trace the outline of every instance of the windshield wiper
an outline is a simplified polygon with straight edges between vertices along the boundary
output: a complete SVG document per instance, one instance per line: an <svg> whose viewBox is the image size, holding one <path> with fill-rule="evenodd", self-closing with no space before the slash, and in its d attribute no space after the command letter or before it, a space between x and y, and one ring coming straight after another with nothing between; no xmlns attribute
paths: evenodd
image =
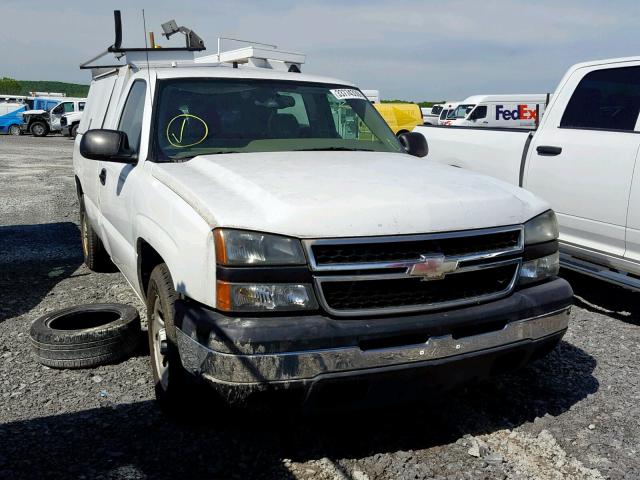
<svg viewBox="0 0 640 480"><path fill-rule="evenodd" d="M293 151L365 151L372 152L375 150L367 149L352 148L342 147L321 147L319 148L296 149Z"/></svg>

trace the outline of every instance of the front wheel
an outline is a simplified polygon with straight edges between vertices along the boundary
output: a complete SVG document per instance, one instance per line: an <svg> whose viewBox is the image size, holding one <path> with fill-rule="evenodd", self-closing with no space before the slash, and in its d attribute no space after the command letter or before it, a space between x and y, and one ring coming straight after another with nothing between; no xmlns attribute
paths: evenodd
<svg viewBox="0 0 640 480"><path fill-rule="evenodd" d="M31 124L30 129L31 132L33 136L38 137L43 137L47 135L49 131L48 127L45 123L40 121L36 121Z"/></svg>
<svg viewBox="0 0 640 480"><path fill-rule="evenodd" d="M13 135L14 136L19 136L21 133L20 126L18 125L11 125L9 128L9 134Z"/></svg>
<svg viewBox="0 0 640 480"><path fill-rule="evenodd" d="M92 271L99 272L110 271L112 267L110 258L102 242L93 228L87 216L85 209L83 195L80 199L80 221L81 241L85 265Z"/></svg>
<svg viewBox="0 0 640 480"><path fill-rule="evenodd" d="M70 134L71 138L75 139L77 135L78 127L79 126L77 123L75 126L74 124L72 128L71 129Z"/></svg>
<svg viewBox="0 0 640 480"><path fill-rule="evenodd" d="M155 267L151 274L147 294L147 307L148 335L151 366L155 384L156 399L164 410L174 412L180 407L186 407L194 386L191 378L182 365L177 345L176 330L174 323L174 305L179 296L174 288L172 278L166 264L162 263ZM188 406L193 406L191 401Z"/></svg>

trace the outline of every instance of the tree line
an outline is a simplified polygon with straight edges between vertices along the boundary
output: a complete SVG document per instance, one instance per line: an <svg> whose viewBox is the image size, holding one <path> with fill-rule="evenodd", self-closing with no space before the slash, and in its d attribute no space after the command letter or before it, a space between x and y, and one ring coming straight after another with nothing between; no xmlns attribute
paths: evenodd
<svg viewBox="0 0 640 480"><path fill-rule="evenodd" d="M62 82L54 81L41 81L17 80L7 77L2 77L0 80L0 94L11 95L29 95L29 92L41 91L46 92L59 92L71 97L87 97L89 86L85 85Z"/></svg>

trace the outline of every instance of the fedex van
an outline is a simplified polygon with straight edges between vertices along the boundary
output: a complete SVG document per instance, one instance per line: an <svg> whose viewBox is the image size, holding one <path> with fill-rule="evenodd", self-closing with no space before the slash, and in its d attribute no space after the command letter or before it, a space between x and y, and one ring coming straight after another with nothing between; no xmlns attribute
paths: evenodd
<svg viewBox="0 0 640 480"><path fill-rule="evenodd" d="M449 115L449 125L460 126L519 128L531 129L537 127L539 115L541 117L548 101L548 94L517 94L515 95L477 95L469 97L459 104L454 113Z"/></svg>

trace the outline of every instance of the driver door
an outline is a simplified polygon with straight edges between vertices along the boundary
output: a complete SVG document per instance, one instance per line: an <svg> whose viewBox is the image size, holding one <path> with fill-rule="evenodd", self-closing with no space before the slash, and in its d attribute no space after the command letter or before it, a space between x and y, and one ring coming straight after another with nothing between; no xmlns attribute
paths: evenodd
<svg viewBox="0 0 640 480"><path fill-rule="evenodd" d="M60 121L62 117L65 113L74 112L74 106L73 102L63 102L55 107L51 112L50 119L50 130L55 131L61 130L61 126Z"/></svg>

